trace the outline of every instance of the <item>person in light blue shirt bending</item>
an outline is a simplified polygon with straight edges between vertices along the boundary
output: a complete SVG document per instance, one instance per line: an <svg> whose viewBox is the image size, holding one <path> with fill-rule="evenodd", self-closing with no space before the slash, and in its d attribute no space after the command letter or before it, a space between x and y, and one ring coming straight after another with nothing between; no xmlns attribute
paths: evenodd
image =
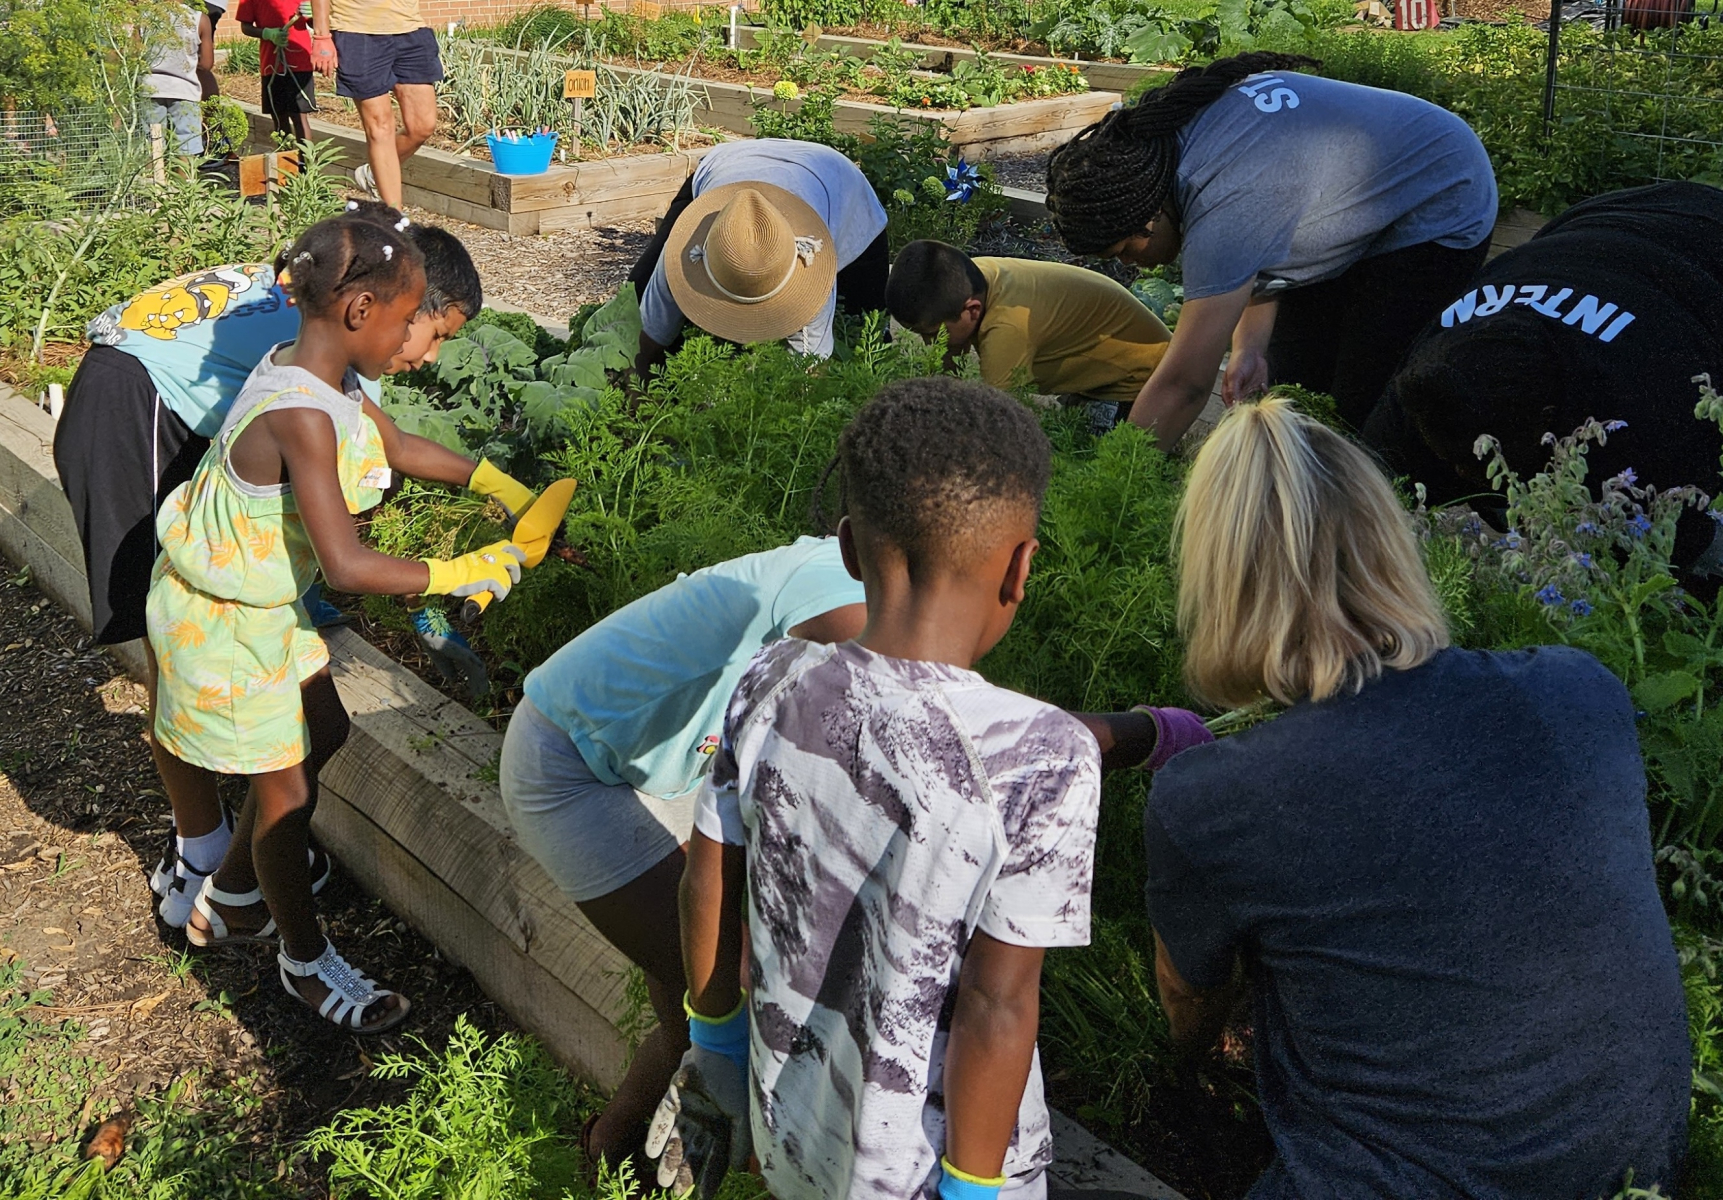
<svg viewBox="0 0 1723 1200"><path fill-rule="evenodd" d="M696 788L719 743L725 709L736 684L758 650L786 636L827 643L847 641L861 632L866 616L863 586L846 571L836 538L805 537L788 546L741 557L688 574L609 615L574 639L529 674L506 734L498 778L504 802L519 840L605 937L643 970L659 1026L640 1046L609 1106L582 1134L590 1163L604 1156L613 1167L643 1145L648 1120L687 1049L678 893L693 817Z"/></svg>

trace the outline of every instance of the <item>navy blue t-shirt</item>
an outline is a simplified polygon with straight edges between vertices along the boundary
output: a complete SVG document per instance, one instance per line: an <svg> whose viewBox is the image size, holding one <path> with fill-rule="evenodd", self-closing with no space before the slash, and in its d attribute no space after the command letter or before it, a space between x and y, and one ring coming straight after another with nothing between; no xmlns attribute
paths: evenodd
<svg viewBox="0 0 1723 1200"><path fill-rule="evenodd" d="M1258 1085L1277 1156L1249 1197L1515 1197L1583 1200L1614 1195L1627 1168L1637 1186L1673 1189L1685 1145L1690 1069L1684 1000L1669 926L1655 886L1641 761L1628 693L1596 660L1574 649L1549 647L1504 654L1447 649L1414 671L1388 671L1357 694L1296 706L1267 725L1182 753L1157 774L1146 814L1149 916L1180 973L1197 988L1225 984L1239 955L1254 991Z"/></svg>

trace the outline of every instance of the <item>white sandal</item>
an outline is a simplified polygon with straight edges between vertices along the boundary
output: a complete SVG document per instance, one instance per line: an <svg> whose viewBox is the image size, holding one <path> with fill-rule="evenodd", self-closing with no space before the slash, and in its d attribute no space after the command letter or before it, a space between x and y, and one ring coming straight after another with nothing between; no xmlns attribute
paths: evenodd
<svg viewBox="0 0 1723 1200"><path fill-rule="evenodd" d="M213 874L204 878L193 905L194 910L203 916L209 927L208 935L191 925L188 918L184 930L188 943L203 950L226 945L261 943L275 940L276 923L272 915L256 932L232 933L213 904L219 904L231 908L242 908L262 903L264 898L259 888L243 893L229 893L215 886Z"/></svg>
<svg viewBox="0 0 1723 1200"><path fill-rule="evenodd" d="M295 961L282 948L277 955L282 984L289 994L309 1007L314 1007L294 986L293 979L315 977L330 990L317 1010L319 1016L344 1029L361 1034L379 1034L394 1028L405 1020L410 1010L410 1003L398 993L380 987L345 961L326 938L325 949L317 959L307 962ZM367 1027L363 1022L365 1011L378 1001L391 996L399 997L400 1005L378 1024Z"/></svg>
<svg viewBox="0 0 1723 1200"><path fill-rule="evenodd" d="M183 929L196 909L196 901L208 876L197 871L173 852L170 834L170 848L152 874L150 887L161 899L158 909L161 921L170 928ZM311 892L314 896L320 893L332 878L332 859L317 847L308 847L308 868L312 876ZM216 902L227 903L218 896Z"/></svg>

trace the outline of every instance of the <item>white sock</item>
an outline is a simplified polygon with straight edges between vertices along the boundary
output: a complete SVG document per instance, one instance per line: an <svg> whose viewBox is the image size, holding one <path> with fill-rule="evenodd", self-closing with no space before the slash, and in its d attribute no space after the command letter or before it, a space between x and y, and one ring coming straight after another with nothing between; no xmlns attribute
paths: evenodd
<svg viewBox="0 0 1723 1200"><path fill-rule="evenodd" d="M220 865L232 840L233 830L225 819L212 831L204 835L193 837L176 836L177 855L188 869L202 875L212 874Z"/></svg>

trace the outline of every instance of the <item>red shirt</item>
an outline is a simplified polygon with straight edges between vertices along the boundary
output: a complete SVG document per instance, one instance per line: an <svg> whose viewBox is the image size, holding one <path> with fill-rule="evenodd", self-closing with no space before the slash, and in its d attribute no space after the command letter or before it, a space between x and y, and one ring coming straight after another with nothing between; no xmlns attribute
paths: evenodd
<svg viewBox="0 0 1723 1200"><path fill-rule="evenodd" d="M238 22L262 28L290 27L286 67L293 72L308 72L312 71L311 50L311 34L309 21L300 17L299 0L240 0L233 14ZM260 72L265 78L276 73L276 45L264 39L260 46Z"/></svg>

